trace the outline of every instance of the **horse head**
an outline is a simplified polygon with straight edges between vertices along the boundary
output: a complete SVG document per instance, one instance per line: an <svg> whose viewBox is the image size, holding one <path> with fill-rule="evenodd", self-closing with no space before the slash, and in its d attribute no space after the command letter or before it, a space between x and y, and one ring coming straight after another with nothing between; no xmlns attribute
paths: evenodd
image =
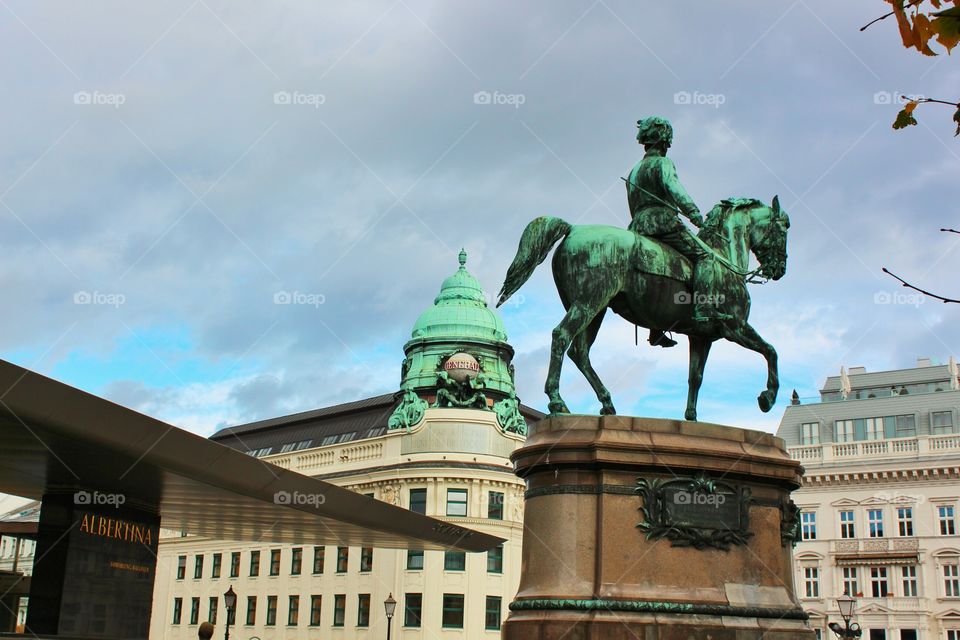
<svg viewBox="0 0 960 640"><path fill-rule="evenodd" d="M787 255L787 235L790 224L789 217L786 212L781 209L778 196L774 195L771 206L762 205L757 207L751 212L750 239L750 246L760 265L759 275L778 281L785 274Z"/></svg>

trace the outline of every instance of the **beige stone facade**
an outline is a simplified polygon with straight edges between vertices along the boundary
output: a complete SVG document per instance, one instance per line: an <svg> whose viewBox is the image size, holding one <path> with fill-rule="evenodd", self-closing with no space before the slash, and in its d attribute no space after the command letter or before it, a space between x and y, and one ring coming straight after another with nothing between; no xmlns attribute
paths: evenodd
<svg viewBox="0 0 960 640"><path fill-rule="evenodd" d="M802 510L802 541L797 544L793 558L797 593L823 639L833 637L826 624L841 621L835 599L846 591L858 596L855 617L868 640L957 640L960 636L960 501L960 438L956 426L960 398L954 366L931 366L927 360L908 370L869 373L858 368L827 380L819 402L788 406L779 430L792 456L807 469L802 488L792 497Z"/></svg>
<svg viewBox="0 0 960 640"><path fill-rule="evenodd" d="M500 561L495 554L466 554L464 558L438 551L425 551L421 561L404 550L347 548L345 564L336 544L300 547L214 540L168 534L161 538L150 638L154 640L196 639L198 623L210 619L213 605L218 637L222 635L226 613L222 596L229 586L239 595L231 637L263 639L325 638L358 639L387 637L383 602L391 593L398 603L392 626L393 639L444 638L500 638L499 628L519 583L524 485L514 474L508 455L522 444L524 437L502 432L493 412L467 409L428 409L423 420L410 430L398 430L367 439L264 456L264 460L284 468L319 477L364 494L408 508L425 505L425 514L505 538ZM251 556L258 552L257 575L251 577ZM251 624L247 624L250 597L256 597ZM240 554L236 575L231 576L234 554ZM215 578L214 562L220 565Z"/></svg>

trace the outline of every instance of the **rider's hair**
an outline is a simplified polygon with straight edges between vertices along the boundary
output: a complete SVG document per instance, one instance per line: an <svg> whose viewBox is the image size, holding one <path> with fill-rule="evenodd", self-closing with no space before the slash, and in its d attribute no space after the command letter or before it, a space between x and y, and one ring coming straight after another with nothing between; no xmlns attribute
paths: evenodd
<svg viewBox="0 0 960 640"><path fill-rule="evenodd" d="M656 116L652 116L637 121L638 132L637 137L638 142L646 146L655 145L664 143L668 146L672 145L673 130L669 121L662 117Z"/></svg>

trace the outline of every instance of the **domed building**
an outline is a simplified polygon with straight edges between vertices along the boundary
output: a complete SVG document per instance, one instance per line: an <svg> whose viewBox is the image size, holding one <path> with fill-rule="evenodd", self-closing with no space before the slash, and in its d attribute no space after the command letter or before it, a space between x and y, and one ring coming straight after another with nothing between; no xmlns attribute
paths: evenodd
<svg viewBox="0 0 960 640"><path fill-rule="evenodd" d="M436 297L415 322L405 348L397 392L223 429L211 438L283 468L318 477L375 498L506 539L504 546L484 554L326 546L259 545L174 534L161 537L150 638L194 639L201 621L213 621L221 630L225 615L222 597L230 586L238 596L231 632L239 637L284 638L377 638L386 637L384 602L391 594L398 603L391 627L395 638L500 638L500 624L519 585L524 483L514 475L509 455L524 442L527 427L544 415L519 403L514 389L513 352L499 314L487 304L482 287L466 268L467 254L461 250L458 269L444 280Z"/></svg>

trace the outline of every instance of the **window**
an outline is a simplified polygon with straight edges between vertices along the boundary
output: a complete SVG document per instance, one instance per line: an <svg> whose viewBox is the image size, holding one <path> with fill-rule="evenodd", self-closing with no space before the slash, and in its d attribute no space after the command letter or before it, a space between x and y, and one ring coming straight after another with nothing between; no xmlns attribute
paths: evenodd
<svg viewBox="0 0 960 640"><path fill-rule="evenodd" d="M953 433L952 414L950 411L931 412L931 426L933 434Z"/></svg>
<svg viewBox="0 0 960 640"><path fill-rule="evenodd" d="M960 640L960 629L946 629L946 640Z"/></svg>
<svg viewBox="0 0 960 640"><path fill-rule="evenodd" d="M255 577L259 575L260 555L260 550L256 550L251 552L249 573L250 577Z"/></svg>
<svg viewBox="0 0 960 640"><path fill-rule="evenodd" d="M876 440L883 439L884 433L883 418L867 418L865 421L865 436L867 440Z"/></svg>
<svg viewBox="0 0 960 640"><path fill-rule="evenodd" d="M444 594L442 601L442 628L453 628L462 629L464 616L464 596L461 594Z"/></svg>
<svg viewBox="0 0 960 640"><path fill-rule="evenodd" d="M299 595L290 595L288 602L288 615L287 626L294 626L298 625L299 613Z"/></svg>
<svg viewBox="0 0 960 640"><path fill-rule="evenodd" d="M819 598L819 567L804 567L804 592L806 598Z"/></svg>
<svg viewBox="0 0 960 640"><path fill-rule="evenodd" d="M907 437L912 437L916 435L916 421L914 415L900 415L895 417L896 423L896 437L900 438Z"/></svg>
<svg viewBox="0 0 960 640"><path fill-rule="evenodd" d="M182 613L182 598L176 597L178 598L174 598L173 615L173 619L172 624L177 625L181 623Z"/></svg>
<svg viewBox="0 0 960 640"><path fill-rule="evenodd" d="M370 594L358 594L358 603L357 626L360 627L369 627L370 611Z"/></svg>
<svg viewBox="0 0 960 640"><path fill-rule="evenodd" d="M917 565L901 566L902 588L902 595L905 597L915 597L918 595L917 580Z"/></svg>
<svg viewBox="0 0 960 640"><path fill-rule="evenodd" d="M256 614L257 596L247 596L247 602L246 625L254 625L256 622Z"/></svg>
<svg viewBox="0 0 960 640"><path fill-rule="evenodd" d="M194 625L198 624L199 620L200 601L200 597L191 597L191 603L190 620L189 624Z"/></svg>
<svg viewBox="0 0 960 640"><path fill-rule="evenodd" d="M349 547L337 547L337 558L336 573L345 573L348 569L348 565Z"/></svg>
<svg viewBox="0 0 960 640"><path fill-rule="evenodd" d="M324 570L325 546L314 546L313 567L312 574L322 574Z"/></svg>
<svg viewBox="0 0 960 640"><path fill-rule="evenodd" d="M860 591L858 582L857 569L856 567L842 567L842 582L843 592L852 596L856 596Z"/></svg>
<svg viewBox="0 0 960 640"><path fill-rule="evenodd" d="M277 604L277 596L273 595L267 596L267 608L265 626L275 626L276 622Z"/></svg>
<svg viewBox="0 0 960 640"><path fill-rule="evenodd" d="M900 631L900 640L917 640L918 636L916 629L911 629L902 628Z"/></svg>
<svg viewBox="0 0 960 640"><path fill-rule="evenodd" d="M487 517L491 519L501 520L503 519L504 497L504 492L488 492L488 512Z"/></svg>
<svg viewBox="0 0 960 640"><path fill-rule="evenodd" d="M310 626L319 626L321 622L321 610L322 596L318 595L311 595Z"/></svg>
<svg viewBox="0 0 960 640"><path fill-rule="evenodd" d="M211 572L211 578L220 578L222 561L222 553L214 553L213 556Z"/></svg>
<svg viewBox="0 0 960 640"><path fill-rule="evenodd" d="M501 545L488 551L487 562L487 569L488 573L496 573L498 574L503 572L503 546Z"/></svg>
<svg viewBox="0 0 960 640"><path fill-rule="evenodd" d="M820 443L819 423L815 422L810 423L803 423L801 426L801 445L816 445Z"/></svg>
<svg viewBox="0 0 960 640"><path fill-rule="evenodd" d="M464 571L466 567L466 561L465 552L446 551L445 553L444 564L444 570L451 571Z"/></svg>
<svg viewBox="0 0 960 640"><path fill-rule="evenodd" d="M274 549L270 551L270 556L269 575L274 576L279 575L280 571L281 557L281 549Z"/></svg>
<svg viewBox="0 0 960 640"><path fill-rule="evenodd" d="M361 547L360 568L360 572L367 572L372 571L373 561L373 548L369 547Z"/></svg>
<svg viewBox="0 0 960 640"><path fill-rule="evenodd" d="M405 595L404 616L404 627L418 628L421 626L422 612L422 594L418 593L408 593Z"/></svg>
<svg viewBox="0 0 960 640"><path fill-rule="evenodd" d="M240 556L240 552L232 552L231 556L230 577L239 577L240 562L241 560Z"/></svg>
<svg viewBox="0 0 960 640"><path fill-rule="evenodd" d="M883 526L883 513L881 509L870 509L868 512L868 519L869 537L873 538L884 537Z"/></svg>
<svg viewBox="0 0 960 640"><path fill-rule="evenodd" d="M955 535L954 505L940 505L938 508L939 525L940 535Z"/></svg>
<svg viewBox="0 0 960 640"><path fill-rule="evenodd" d="M422 570L424 566L424 552L421 550L408 550L407 559L407 570Z"/></svg>
<svg viewBox="0 0 960 640"><path fill-rule="evenodd" d="M835 436L836 442L850 442L854 440L855 437L854 420L837 420L835 423Z"/></svg>
<svg viewBox="0 0 960 640"><path fill-rule="evenodd" d="M817 538L816 525L816 512L809 512L805 511L801 513L801 520L802 526L801 530L802 536L802 540L814 540Z"/></svg>
<svg viewBox="0 0 960 640"><path fill-rule="evenodd" d="M183 555L178 557L178 561L177 570L176 576L177 580L183 580L185 577L186 557L187 556Z"/></svg>
<svg viewBox="0 0 960 640"><path fill-rule="evenodd" d="M486 596L485 621L485 630L499 630L501 619L501 598L497 596Z"/></svg>
<svg viewBox="0 0 960 640"><path fill-rule="evenodd" d="M336 443L338 436L336 435L330 435L323 438L321 442L320 446L327 446Z"/></svg>
<svg viewBox="0 0 960 640"><path fill-rule="evenodd" d="M214 596L209 598L208 611L208 622L215 625L217 621L218 607L218 597Z"/></svg>
<svg viewBox="0 0 960 640"><path fill-rule="evenodd" d="M426 497L427 490L423 488L411 489L409 492L409 510L418 513L426 515Z"/></svg>
<svg viewBox="0 0 960 640"><path fill-rule="evenodd" d="M194 579L201 579L203 571L204 555L197 555L195 558Z"/></svg>
<svg viewBox="0 0 960 640"><path fill-rule="evenodd" d="M887 567L870 567L871 583L871 589L872 597L887 597L889 593L888 576Z"/></svg>
<svg viewBox="0 0 960 640"><path fill-rule="evenodd" d="M446 516L459 516L463 517L467 516L467 490L463 489L447 489L447 501Z"/></svg>
<svg viewBox="0 0 960 640"><path fill-rule="evenodd" d="M960 597L960 566L955 559L953 562L943 564L942 568L944 580L944 597Z"/></svg>
<svg viewBox="0 0 960 640"><path fill-rule="evenodd" d="M840 529L840 537L844 539L850 539L855 538L855 532L854 511L850 510L839 511Z"/></svg>
<svg viewBox="0 0 960 640"><path fill-rule="evenodd" d="M345 606L346 594L336 594L334 597L334 614L333 627L343 627L345 623Z"/></svg>
<svg viewBox="0 0 960 640"><path fill-rule="evenodd" d="M302 568L302 548L298 547L291 550L291 567L290 571L291 575L300 575Z"/></svg>
<svg viewBox="0 0 960 640"><path fill-rule="evenodd" d="M898 534L903 537L913 536L913 520L912 507L897 507Z"/></svg>

